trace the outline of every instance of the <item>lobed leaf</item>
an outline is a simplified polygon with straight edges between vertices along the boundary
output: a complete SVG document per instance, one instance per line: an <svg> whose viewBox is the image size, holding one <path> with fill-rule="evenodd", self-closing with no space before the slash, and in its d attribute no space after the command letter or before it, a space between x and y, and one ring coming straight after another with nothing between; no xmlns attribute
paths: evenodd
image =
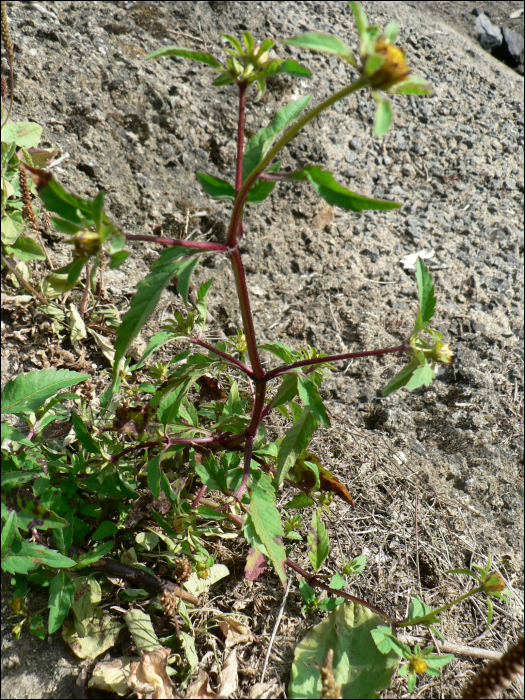
<svg viewBox="0 0 525 700"><path fill-rule="evenodd" d="M72 386L89 379L89 375L79 373L65 369L61 370L51 369L35 370L25 374L21 374L7 383L2 392L1 401L1 414L7 413L16 414L36 411L43 405L45 401L57 393L60 389Z"/></svg>

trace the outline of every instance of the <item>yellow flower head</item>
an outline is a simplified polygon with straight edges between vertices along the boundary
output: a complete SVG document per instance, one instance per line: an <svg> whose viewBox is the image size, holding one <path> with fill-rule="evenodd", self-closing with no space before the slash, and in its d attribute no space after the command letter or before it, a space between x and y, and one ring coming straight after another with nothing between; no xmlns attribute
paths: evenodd
<svg viewBox="0 0 525 700"><path fill-rule="evenodd" d="M427 669L427 664L423 659L419 658L416 658L411 660L410 664L412 668L416 673L421 674L425 673Z"/></svg>
<svg viewBox="0 0 525 700"><path fill-rule="evenodd" d="M410 70L405 61L405 52L388 41L384 37L380 37L376 42L374 46L374 53L384 58L384 62L369 78L370 85L376 89L381 89L385 90L402 81L410 74Z"/></svg>
<svg viewBox="0 0 525 700"><path fill-rule="evenodd" d="M76 234L74 238L74 246L77 257L87 257L97 254L101 247L102 243L99 233L84 230Z"/></svg>

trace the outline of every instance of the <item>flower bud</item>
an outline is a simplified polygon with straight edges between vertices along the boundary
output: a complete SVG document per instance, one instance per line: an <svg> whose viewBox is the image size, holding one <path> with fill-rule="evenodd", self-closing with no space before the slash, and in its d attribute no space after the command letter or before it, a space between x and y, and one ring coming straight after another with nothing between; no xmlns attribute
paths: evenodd
<svg viewBox="0 0 525 700"><path fill-rule="evenodd" d="M410 664L412 669L418 674L422 674L426 672L427 668L427 663L422 659L420 658L416 658L411 660Z"/></svg>
<svg viewBox="0 0 525 700"><path fill-rule="evenodd" d="M484 591L486 593L494 593L503 591L505 588L505 583L502 576L498 572L492 571L487 574L487 577L483 585Z"/></svg>
<svg viewBox="0 0 525 700"><path fill-rule="evenodd" d="M378 54L384 58L384 63L370 76L368 76L369 84L376 89L386 89L403 80L409 75L410 71L405 61L405 52L401 49L395 46L381 36L376 42L374 46L374 53Z"/></svg>
<svg viewBox="0 0 525 700"><path fill-rule="evenodd" d="M77 257L88 257L97 254L101 247L101 241L100 236L98 233L85 230L84 231L77 233L74 238L74 246Z"/></svg>

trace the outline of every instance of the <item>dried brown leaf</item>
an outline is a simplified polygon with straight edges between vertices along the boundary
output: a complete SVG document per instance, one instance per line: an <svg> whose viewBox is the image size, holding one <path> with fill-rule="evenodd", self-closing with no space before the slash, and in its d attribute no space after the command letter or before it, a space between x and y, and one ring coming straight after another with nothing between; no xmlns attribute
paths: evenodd
<svg viewBox="0 0 525 700"><path fill-rule="evenodd" d="M143 652L142 659L138 662L134 662L130 664L130 673L128 679L128 684L131 690L136 694L139 699L161 698L172 699L180 697L177 693L174 685L167 674L167 661L171 651L165 647L147 652Z"/></svg>

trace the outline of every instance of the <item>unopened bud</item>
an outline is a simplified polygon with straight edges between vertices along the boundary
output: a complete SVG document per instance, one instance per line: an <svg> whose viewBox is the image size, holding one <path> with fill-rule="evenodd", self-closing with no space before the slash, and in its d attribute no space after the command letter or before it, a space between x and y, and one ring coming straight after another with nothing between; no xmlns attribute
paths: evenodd
<svg viewBox="0 0 525 700"><path fill-rule="evenodd" d="M85 230L84 231L77 233L74 238L75 251L78 257L88 257L97 254L101 247L101 241L100 236L98 233Z"/></svg>
<svg viewBox="0 0 525 700"><path fill-rule="evenodd" d="M503 591L505 588L505 583L502 576L497 572L489 572L486 579L485 583L483 584L484 592L489 593L494 593Z"/></svg>

